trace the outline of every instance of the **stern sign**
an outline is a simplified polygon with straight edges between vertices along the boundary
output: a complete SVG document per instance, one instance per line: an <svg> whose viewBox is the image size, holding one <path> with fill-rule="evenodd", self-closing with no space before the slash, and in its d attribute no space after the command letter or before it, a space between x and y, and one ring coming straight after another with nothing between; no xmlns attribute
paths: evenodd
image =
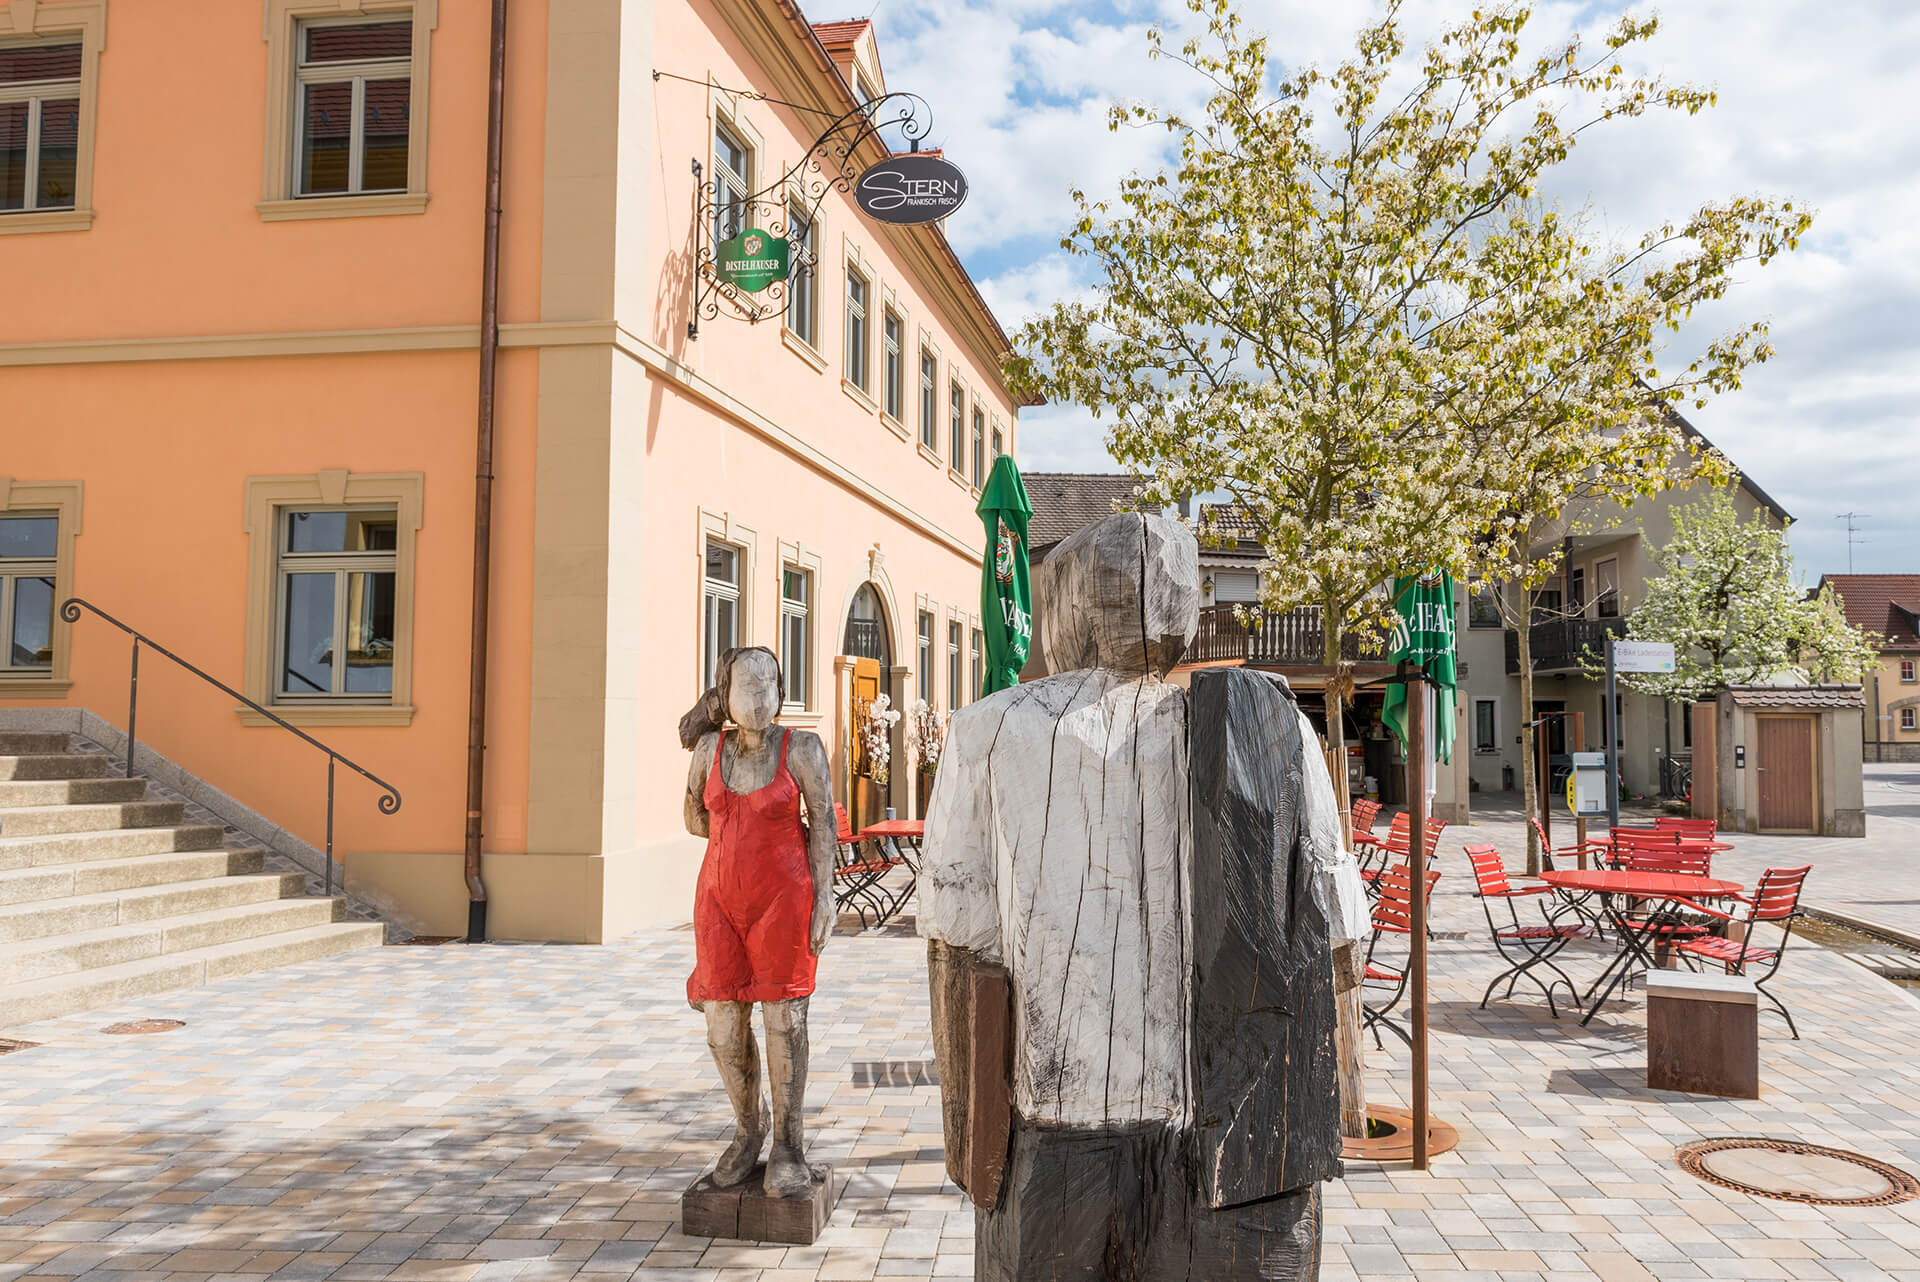
<svg viewBox="0 0 1920 1282"><path fill-rule="evenodd" d="M937 156L912 153L891 158L866 169L856 181L854 194L863 213L879 221L896 224L914 224L935 221L956 211L964 202L969 191L965 177L957 167Z"/></svg>

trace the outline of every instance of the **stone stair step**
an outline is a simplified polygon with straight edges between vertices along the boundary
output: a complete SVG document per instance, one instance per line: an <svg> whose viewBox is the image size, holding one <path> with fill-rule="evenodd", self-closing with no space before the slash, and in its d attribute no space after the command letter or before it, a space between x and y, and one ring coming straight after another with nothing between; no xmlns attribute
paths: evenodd
<svg viewBox="0 0 1920 1282"><path fill-rule="evenodd" d="M11 756L67 754L70 750L70 736L61 732L0 731L0 755Z"/></svg>
<svg viewBox="0 0 1920 1282"><path fill-rule="evenodd" d="M28 868L120 859L138 855L215 849L224 841L224 828L217 825L171 825L155 827L29 836L0 836L0 872Z"/></svg>
<svg viewBox="0 0 1920 1282"><path fill-rule="evenodd" d="M307 880L303 873L263 873L210 877L206 879L110 891L51 900L33 900L0 907L0 944L78 933L108 927L207 912L212 910L302 896Z"/></svg>
<svg viewBox="0 0 1920 1282"><path fill-rule="evenodd" d="M185 809L182 803L159 800L132 801L19 807L0 812L0 838L149 828L179 825Z"/></svg>
<svg viewBox="0 0 1920 1282"><path fill-rule="evenodd" d="M0 780L50 780L106 777L113 763L105 754L78 754L66 753L44 754L0 754Z"/></svg>
<svg viewBox="0 0 1920 1282"><path fill-rule="evenodd" d="M261 847L238 849L221 848L164 852L60 865L38 866L0 871L0 906L70 898L127 889L173 885L238 874L259 874L264 867L265 851Z"/></svg>
<svg viewBox="0 0 1920 1282"><path fill-rule="evenodd" d="M138 923L116 925L68 935L0 945L0 989L62 974L70 974L345 920L345 900L314 897L276 900Z"/></svg>
<svg viewBox="0 0 1920 1282"><path fill-rule="evenodd" d="M381 945L386 928L380 923L334 922L283 932L10 985L0 991L0 1028L8 1028L75 1012L129 1003L140 998L266 969L331 956L348 950Z"/></svg>
<svg viewBox="0 0 1920 1282"><path fill-rule="evenodd" d="M140 778L101 777L103 778L0 781L0 811L23 807L139 801L147 796L147 780Z"/></svg>

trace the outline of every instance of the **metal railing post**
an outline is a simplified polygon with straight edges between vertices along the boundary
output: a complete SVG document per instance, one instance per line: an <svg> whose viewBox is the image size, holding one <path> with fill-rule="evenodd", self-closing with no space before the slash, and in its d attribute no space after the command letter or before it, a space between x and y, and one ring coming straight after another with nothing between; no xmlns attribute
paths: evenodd
<svg viewBox="0 0 1920 1282"><path fill-rule="evenodd" d="M131 654L129 694L129 709L126 756L126 777L133 778L136 741L137 717L137 692L140 649L140 636L134 635Z"/></svg>
<svg viewBox="0 0 1920 1282"><path fill-rule="evenodd" d="M332 897L333 875L335 775L335 758L329 753L327 769L326 835L325 848L325 895Z"/></svg>

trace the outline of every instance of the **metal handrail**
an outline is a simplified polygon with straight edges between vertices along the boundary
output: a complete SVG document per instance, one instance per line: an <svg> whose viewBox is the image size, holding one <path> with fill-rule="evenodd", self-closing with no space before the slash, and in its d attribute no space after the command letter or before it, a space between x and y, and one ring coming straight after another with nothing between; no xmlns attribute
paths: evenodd
<svg viewBox="0 0 1920 1282"><path fill-rule="evenodd" d="M132 637L127 735L126 776L133 777L136 746L138 675L140 652L143 645L161 655L327 755L327 797L324 881L326 895L333 894L335 769L341 763L379 786L383 791L376 804L382 814L393 815L403 804L398 788L303 731L293 724L86 600L74 596L61 603L60 616L68 623L78 622L83 611L89 612Z"/></svg>

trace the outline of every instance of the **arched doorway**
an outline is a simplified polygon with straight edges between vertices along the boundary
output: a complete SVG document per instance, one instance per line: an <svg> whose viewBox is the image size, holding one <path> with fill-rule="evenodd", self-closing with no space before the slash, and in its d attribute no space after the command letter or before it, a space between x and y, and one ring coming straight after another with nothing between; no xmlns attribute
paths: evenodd
<svg viewBox="0 0 1920 1282"><path fill-rule="evenodd" d="M843 631L842 655L849 677L845 723L849 735L845 753L846 786L845 793L850 818L856 830L884 817L894 781L880 787L869 777L865 754L857 740L863 709L883 693L891 694L892 651L890 622L882 595L871 580L859 586L850 602Z"/></svg>

